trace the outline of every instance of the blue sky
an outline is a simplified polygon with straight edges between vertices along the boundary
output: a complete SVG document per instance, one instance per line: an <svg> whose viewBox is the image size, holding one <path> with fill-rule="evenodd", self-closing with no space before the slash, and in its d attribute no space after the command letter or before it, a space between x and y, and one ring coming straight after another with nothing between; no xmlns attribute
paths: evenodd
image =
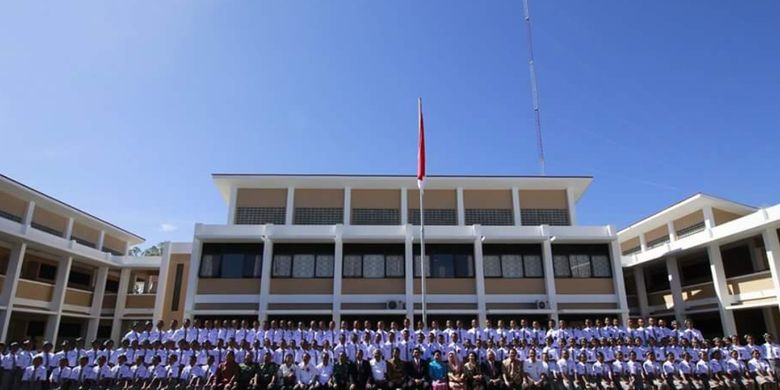
<svg viewBox="0 0 780 390"><path fill-rule="evenodd" d="M5 174L146 237L150 243L168 240L190 240L194 222L225 223L226 208L211 180L212 172L327 173L416 173L416 97L424 96L429 174L534 174L538 172L527 66L527 46L520 1L397 1L336 1L6 2L0 6L0 129L3 144L0 167ZM780 203L777 148L780 131L780 1L559 2L531 0L548 175L594 175L594 183L579 204L579 223L624 225L700 190L758 206Z"/></svg>

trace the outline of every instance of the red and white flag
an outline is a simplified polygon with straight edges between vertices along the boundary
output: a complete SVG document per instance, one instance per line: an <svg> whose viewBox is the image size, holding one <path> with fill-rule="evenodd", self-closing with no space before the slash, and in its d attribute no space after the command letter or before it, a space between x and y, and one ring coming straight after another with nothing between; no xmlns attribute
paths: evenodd
<svg viewBox="0 0 780 390"><path fill-rule="evenodd" d="M418 123L419 127L418 150L418 164L417 177L418 187L421 191L423 189L425 182L425 171L426 167L425 156L425 148L424 125L422 109L422 102L421 98L418 98Z"/></svg>

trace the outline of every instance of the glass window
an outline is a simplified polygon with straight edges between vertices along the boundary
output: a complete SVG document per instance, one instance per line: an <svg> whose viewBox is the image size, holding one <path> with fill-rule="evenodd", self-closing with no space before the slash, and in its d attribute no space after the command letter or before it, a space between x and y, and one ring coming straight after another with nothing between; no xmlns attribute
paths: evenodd
<svg viewBox="0 0 780 390"><path fill-rule="evenodd" d="M401 277L405 277L405 272L404 268L405 266L405 260L404 256L400 255L389 255L385 257L386 267L386 278Z"/></svg>
<svg viewBox="0 0 780 390"><path fill-rule="evenodd" d="M293 263L292 278L314 278L315 262L315 255L311 254L295 254L293 258Z"/></svg>
<svg viewBox="0 0 780 390"><path fill-rule="evenodd" d="M202 277L216 277L218 272L219 266L219 258L217 255L205 254L202 258L201 264L200 275Z"/></svg>
<svg viewBox="0 0 780 390"><path fill-rule="evenodd" d="M316 277L320 278L324 278L333 277L333 273L334 255L317 255L316 273Z"/></svg>
<svg viewBox="0 0 780 390"><path fill-rule="evenodd" d="M602 255L595 255L591 257L591 261L593 266L593 277L611 277L611 269L609 260L608 256Z"/></svg>
<svg viewBox="0 0 780 390"><path fill-rule="evenodd" d="M232 253L228 254L223 254L221 261L221 278L240 278L243 276L244 262L244 255L239 253Z"/></svg>
<svg viewBox="0 0 780 390"><path fill-rule="evenodd" d="M414 256L414 277L421 277L421 273L420 254ZM431 259L429 255L425 255L425 277L431 277Z"/></svg>
<svg viewBox="0 0 780 390"><path fill-rule="evenodd" d="M590 263L588 255L577 254L573 254L569 256L571 268L571 276L575 278L587 278L591 277L591 270Z"/></svg>
<svg viewBox="0 0 780 390"><path fill-rule="evenodd" d="M384 256L380 254L368 254L363 256L363 278L384 278Z"/></svg>
<svg viewBox="0 0 780 390"><path fill-rule="evenodd" d="M519 255L501 255L501 263L502 273L504 278L523 278L523 272L522 257Z"/></svg>
<svg viewBox="0 0 780 390"><path fill-rule="evenodd" d="M290 277L291 271L292 260L292 256L288 255L275 255L273 259L272 276L275 277Z"/></svg>
<svg viewBox="0 0 780 390"><path fill-rule="evenodd" d="M431 260L431 273L432 277L437 278L452 278L456 276L455 267L454 256L450 254L433 254Z"/></svg>
<svg viewBox="0 0 780 390"><path fill-rule="evenodd" d="M484 276L487 278L494 278L502 276L501 267L500 257L496 255L483 255L483 260Z"/></svg>
<svg viewBox="0 0 780 390"><path fill-rule="evenodd" d="M458 254L454 256L455 277L474 277L474 267L473 256L464 254Z"/></svg>
<svg viewBox="0 0 780 390"><path fill-rule="evenodd" d="M544 276L544 271L541 256L537 255L526 255L522 257L524 261L525 276L529 278L539 278Z"/></svg>
<svg viewBox="0 0 780 390"><path fill-rule="evenodd" d="M564 255L555 255L553 260L555 277L571 277L571 270L569 266L568 256Z"/></svg>
<svg viewBox="0 0 780 390"><path fill-rule="evenodd" d="M254 260L252 263L252 271L251 276L257 278L261 277L262 269L262 256L258 255L254 255L256 256L249 256Z"/></svg>
<svg viewBox="0 0 780 390"><path fill-rule="evenodd" d="M343 276L348 277L357 278L362 276L362 256L358 255L345 255L343 259Z"/></svg>

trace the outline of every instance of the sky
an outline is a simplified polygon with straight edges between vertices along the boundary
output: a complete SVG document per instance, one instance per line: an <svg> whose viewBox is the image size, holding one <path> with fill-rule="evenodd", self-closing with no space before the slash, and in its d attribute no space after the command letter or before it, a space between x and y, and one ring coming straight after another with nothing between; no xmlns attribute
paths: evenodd
<svg viewBox="0 0 780 390"><path fill-rule="evenodd" d="M0 172L144 237L148 245L163 241L190 241L195 223L226 223L228 210L212 181L211 173L317 173L416 174L417 96L423 96L429 174L538 175L539 169L529 83L527 40L520 1L407 0L363 1L191 1L153 2L103 1L47 2L3 2L0 13ZM578 223L624 226L699 191L758 206L780 203L777 146L780 142L780 2L772 0L735 1L530 1L547 175L593 175L595 180L578 205Z"/></svg>

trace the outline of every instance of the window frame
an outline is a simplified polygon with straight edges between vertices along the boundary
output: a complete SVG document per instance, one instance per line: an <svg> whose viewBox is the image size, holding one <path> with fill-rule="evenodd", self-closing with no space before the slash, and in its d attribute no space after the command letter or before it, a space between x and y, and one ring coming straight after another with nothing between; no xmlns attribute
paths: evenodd
<svg viewBox="0 0 780 390"><path fill-rule="evenodd" d="M366 279L370 280L387 279L402 279L406 278L405 260L406 262L403 244L353 244L345 244L344 249L344 253L342 261L348 257L360 257L360 266L359 275L345 275L346 268L342 266L342 279ZM366 256L382 256L382 277L366 277L365 271L366 267ZM400 256L403 264L401 275L393 276L388 276L388 257L393 256Z"/></svg>
<svg viewBox="0 0 780 390"><path fill-rule="evenodd" d="M483 246L483 275L485 279L510 279L514 280L521 279L544 279L544 266L541 249L541 245L533 244L491 244ZM519 256L521 264L522 276L506 276L503 264L503 256ZM498 264L500 272L500 276L488 276L484 274L484 258L487 256L494 256L498 257ZM528 268L526 265L526 257L535 256L539 258L541 263L541 276L528 276Z"/></svg>
<svg viewBox="0 0 780 390"><path fill-rule="evenodd" d="M427 273L426 278L441 279L472 279L476 278L476 263L474 253L473 244L434 244L426 246L426 266ZM436 256L447 256L451 257L452 261L453 276L437 276L433 271L433 258ZM465 256L471 263L470 269L472 273L469 275L463 276L457 260L458 256ZM418 258L420 257L419 246L416 246L413 251L413 278L420 278L420 268L418 262Z"/></svg>
<svg viewBox="0 0 780 390"><path fill-rule="evenodd" d="M553 246L553 259L554 277L561 279L610 279L614 277L614 273L612 261L612 256L609 250L609 244L594 244L590 245L582 244L562 244L559 246ZM587 263L590 276L585 277L579 276L575 276L575 272L572 268L572 256L587 256ZM596 256L606 257L609 268L609 272L608 276L595 276L595 269L593 259ZM559 274L555 259L561 257L565 257L568 271L568 275L564 276Z"/></svg>
<svg viewBox="0 0 780 390"><path fill-rule="evenodd" d="M335 272L335 247L331 244L310 244L290 245L288 248L280 244L279 250L274 250L271 261L271 279L333 279ZM309 255L314 257L313 271L311 277L297 277L293 276L296 261L296 257L304 256ZM274 273L274 268L277 260L277 256L290 256L290 266L286 275L278 275ZM318 276L318 263L323 256L332 258L330 276Z"/></svg>
<svg viewBox="0 0 780 390"><path fill-rule="evenodd" d="M204 279L260 279L262 273L263 251L263 244L247 243L204 243L198 268L198 277ZM224 277L223 267L225 266L224 257L227 255L242 255L240 268L241 272L241 277ZM212 272L209 276L204 274L204 264L203 260L205 256L212 256ZM247 264L252 262L251 272L248 272L250 268ZM257 275L253 274L255 270L259 270Z"/></svg>

